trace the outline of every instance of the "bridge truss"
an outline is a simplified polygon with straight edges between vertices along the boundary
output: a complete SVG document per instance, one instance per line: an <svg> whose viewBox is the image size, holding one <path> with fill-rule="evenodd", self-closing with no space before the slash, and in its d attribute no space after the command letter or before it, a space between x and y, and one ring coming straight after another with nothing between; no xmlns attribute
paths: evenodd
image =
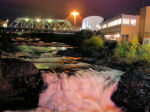
<svg viewBox="0 0 150 112"><path fill-rule="evenodd" d="M37 18L39 19L33 18L16 18L16 20L12 22L13 23L9 25L9 27L14 28L20 28L29 29L33 29L48 30L74 30L73 26L69 21L61 19L41 19Z"/></svg>

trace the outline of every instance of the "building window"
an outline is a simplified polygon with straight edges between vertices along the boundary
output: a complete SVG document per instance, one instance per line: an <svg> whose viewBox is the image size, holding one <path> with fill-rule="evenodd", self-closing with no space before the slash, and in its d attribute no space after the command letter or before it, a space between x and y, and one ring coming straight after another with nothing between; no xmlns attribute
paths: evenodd
<svg viewBox="0 0 150 112"><path fill-rule="evenodd" d="M133 16L131 19L131 24L132 26L136 26L136 16Z"/></svg>
<svg viewBox="0 0 150 112"><path fill-rule="evenodd" d="M129 35L125 34L126 35L122 35L123 42L124 41L128 41L129 37Z"/></svg>
<svg viewBox="0 0 150 112"><path fill-rule="evenodd" d="M114 26L113 20L111 23L111 26Z"/></svg>
<svg viewBox="0 0 150 112"><path fill-rule="evenodd" d="M118 20L118 24L119 26L122 22L122 19L118 19L117 22Z"/></svg>
<svg viewBox="0 0 150 112"><path fill-rule="evenodd" d="M105 24L101 27L103 28L107 28L107 24Z"/></svg>
<svg viewBox="0 0 150 112"><path fill-rule="evenodd" d="M123 24L128 25L130 24L130 16L126 15L124 15L123 20Z"/></svg>
<svg viewBox="0 0 150 112"><path fill-rule="evenodd" d="M111 27L111 22L109 22L108 25L108 27Z"/></svg>
<svg viewBox="0 0 150 112"><path fill-rule="evenodd" d="M131 20L131 25L136 26L136 20Z"/></svg>
<svg viewBox="0 0 150 112"><path fill-rule="evenodd" d="M150 38L144 38L143 43L144 44L150 44Z"/></svg>
<svg viewBox="0 0 150 112"><path fill-rule="evenodd" d="M102 29L101 25L100 24L99 29Z"/></svg>
<svg viewBox="0 0 150 112"><path fill-rule="evenodd" d="M114 22L114 26L117 25L118 25L118 21L116 19Z"/></svg>
<svg viewBox="0 0 150 112"><path fill-rule="evenodd" d="M123 18L123 24L127 25L130 24L130 19L127 19Z"/></svg>

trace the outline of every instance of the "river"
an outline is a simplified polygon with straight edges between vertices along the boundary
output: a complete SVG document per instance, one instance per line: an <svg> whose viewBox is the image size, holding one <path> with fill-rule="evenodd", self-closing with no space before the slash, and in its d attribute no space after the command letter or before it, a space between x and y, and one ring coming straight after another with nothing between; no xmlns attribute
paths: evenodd
<svg viewBox="0 0 150 112"><path fill-rule="evenodd" d="M120 77L124 72L110 68L83 62L82 63L82 58L80 54L74 50L72 46L67 45L63 43L59 43L55 42L47 43L42 42L39 38L32 39L18 38L14 38L13 40L15 48L15 52L9 53L3 52L1 58L14 58L26 61L32 62L41 72L44 82L47 87L40 95L39 102L39 108L32 110L20 111L23 112L121 112L121 109L115 106L115 104L111 100L111 96L117 87L117 84L120 79ZM5 112L11 112L10 110ZM19 110L15 112L20 112Z"/></svg>

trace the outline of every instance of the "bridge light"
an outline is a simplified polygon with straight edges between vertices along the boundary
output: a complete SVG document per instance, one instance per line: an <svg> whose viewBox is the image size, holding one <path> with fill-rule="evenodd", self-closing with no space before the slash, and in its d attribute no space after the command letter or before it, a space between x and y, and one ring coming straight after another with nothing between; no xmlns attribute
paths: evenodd
<svg viewBox="0 0 150 112"><path fill-rule="evenodd" d="M38 23L41 22L41 19L36 19L36 20Z"/></svg>
<svg viewBox="0 0 150 112"><path fill-rule="evenodd" d="M47 22L50 23L53 21L50 19L48 19Z"/></svg>
<svg viewBox="0 0 150 112"><path fill-rule="evenodd" d="M28 22L29 22L29 18L25 18L25 21Z"/></svg>

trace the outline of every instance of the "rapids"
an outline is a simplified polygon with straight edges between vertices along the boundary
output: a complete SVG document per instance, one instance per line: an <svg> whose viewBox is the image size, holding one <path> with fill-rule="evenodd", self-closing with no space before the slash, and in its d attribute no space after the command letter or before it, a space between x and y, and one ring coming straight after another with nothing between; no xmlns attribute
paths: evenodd
<svg viewBox="0 0 150 112"><path fill-rule="evenodd" d="M71 76L67 76L65 73L59 74L49 72L47 73L42 73L42 75L45 85L47 85L47 89L44 90L40 95L39 102L39 106L43 108L48 108L50 111L55 112L122 112L120 111L122 110L115 106L115 105L111 100L112 93L114 92L117 86L117 82L116 84L110 77L97 72L93 70L85 71L79 71L74 74L76 75Z"/></svg>

